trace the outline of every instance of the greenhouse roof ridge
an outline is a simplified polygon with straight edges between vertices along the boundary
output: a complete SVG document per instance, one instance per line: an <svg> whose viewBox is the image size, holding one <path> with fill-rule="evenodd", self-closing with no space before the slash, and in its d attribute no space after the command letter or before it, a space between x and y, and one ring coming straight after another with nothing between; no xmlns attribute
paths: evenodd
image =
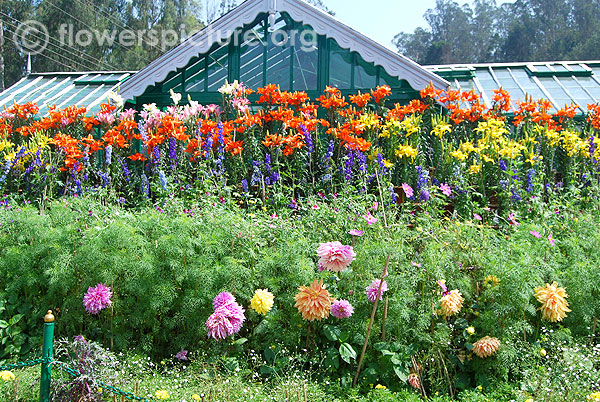
<svg viewBox="0 0 600 402"><path fill-rule="evenodd" d="M230 32L252 22L262 13L272 14L278 12L285 12L294 20L311 26L316 33L333 39L343 48L359 53L364 60L383 67L388 74L404 79L415 89L421 89L432 83L437 89L446 89L450 85L446 80L404 56L391 50L341 22L337 19L321 10L301 0L247 0L180 44L156 59L130 78L122 85L120 94L127 100L132 100L143 93L148 87L164 80L171 71L185 67L192 58L200 54L208 52L217 39L213 37L215 32Z"/></svg>

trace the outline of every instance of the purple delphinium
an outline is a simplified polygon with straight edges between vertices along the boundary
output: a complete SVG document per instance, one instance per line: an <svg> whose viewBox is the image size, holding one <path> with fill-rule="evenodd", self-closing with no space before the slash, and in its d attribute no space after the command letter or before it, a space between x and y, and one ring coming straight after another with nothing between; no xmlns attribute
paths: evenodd
<svg viewBox="0 0 600 402"><path fill-rule="evenodd" d="M149 198L149 182L147 177L145 173L142 173L140 183L140 187L142 192L146 198Z"/></svg>
<svg viewBox="0 0 600 402"><path fill-rule="evenodd" d="M421 190L426 187L429 181L429 173L426 169L425 171L422 166L418 165L414 168L417 170L418 177L417 178L417 190Z"/></svg>
<svg viewBox="0 0 600 402"><path fill-rule="evenodd" d="M243 192L246 193L248 193L249 188L248 187L248 181L246 179L242 179L241 183Z"/></svg>
<svg viewBox="0 0 600 402"><path fill-rule="evenodd" d="M346 153L347 157L344 162L344 177L346 181L350 181L352 178L352 169L354 162L354 156L352 151L351 150Z"/></svg>
<svg viewBox="0 0 600 402"><path fill-rule="evenodd" d="M420 191L420 200L425 202L429 201L430 197L430 195L428 191L424 189Z"/></svg>
<svg viewBox="0 0 600 402"><path fill-rule="evenodd" d="M99 282L95 287L89 287L85 295L83 300L83 304L87 312L94 315L98 314L102 310L106 308L111 306L112 302L110 300L113 294L110 288Z"/></svg>
<svg viewBox="0 0 600 402"><path fill-rule="evenodd" d="M381 290L380 289L379 300L382 300L382 294L388 290L388 286L385 279L382 284L380 279L376 279L371 282L371 284L365 288L365 293L367 297L370 302L375 302L379 288L379 287L381 282Z"/></svg>
<svg viewBox="0 0 600 402"><path fill-rule="evenodd" d="M109 186L110 184L110 180L109 176L101 171L98 171L98 173L102 180L102 187L105 188Z"/></svg>
<svg viewBox="0 0 600 402"><path fill-rule="evenodd" d="M502 171L506 171L508 167L507 166L506 161L502 160L499 161L499 166Z"/></svg>
<svg viewBox="0 0 600 402"><path fill-rule="evenodd" d="M170 137L168 143L168 155L170 162L171 170L175 169L177 165L177 141L175 137Z"/></svg>
<svg viewBox="0 0 600 402"><path fill-rule="evenodd" d="M308 153L310 154L314 152L314 143L312 138L308 130L304 124L301 124L299 127L302 134L303 134L304 138L307 148Z"/></svg>
<svg viewBox="0 0 600 402"><path fill-rule="evenodd" d="M125 160L123 158L119 157L118 158L119 162L121 166L125 180L128 182L130 182L130 172L127 166L127 164Z"/></svg>

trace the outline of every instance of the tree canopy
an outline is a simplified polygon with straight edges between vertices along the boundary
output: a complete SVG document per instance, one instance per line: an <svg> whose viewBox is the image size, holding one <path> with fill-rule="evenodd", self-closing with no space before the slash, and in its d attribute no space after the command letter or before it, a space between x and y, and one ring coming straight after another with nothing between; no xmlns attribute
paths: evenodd
<svg viewBox="0 0 600 402"><path fill-rule="evenodd" d="M422 64L433 64L565 60L587 60L600 58L600 21L597 17L597 13L600 8L600 0L517 0L516 2L497 5L495 0L474 0L473 7L450 0L436 0L435 8L428 10L424 17L429 27L420 27L411 33L399 33L393 40L400 53Z"/></svg>

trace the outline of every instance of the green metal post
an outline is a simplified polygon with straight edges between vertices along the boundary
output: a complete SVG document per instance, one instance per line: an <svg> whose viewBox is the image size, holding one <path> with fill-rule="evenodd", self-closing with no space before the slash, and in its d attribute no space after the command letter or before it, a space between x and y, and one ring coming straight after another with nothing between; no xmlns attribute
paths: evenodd
<svg viewBox="0 0 600 402"><path fill-rule="evenodd" d="M51 363L53 356L53 347L54 325L54 317L51 310L48 310L48 312L44 317L43 347L42 352L42 358L45 360L42 362L41 369L40 402L50 402Z"/></svg>

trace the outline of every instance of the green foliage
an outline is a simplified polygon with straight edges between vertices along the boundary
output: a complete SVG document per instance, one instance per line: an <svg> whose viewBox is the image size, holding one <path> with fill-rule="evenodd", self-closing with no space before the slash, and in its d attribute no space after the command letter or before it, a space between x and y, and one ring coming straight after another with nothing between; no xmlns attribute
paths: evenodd
<svg viewBox="0 0 600 402"><path fill-rule="evenodd" d="M595 336L600 290L599 256L600 236L594 212L572 212L559 206L559 213L534 211L518 226L503 224L494 229L479 222L433 218L423 213L399 214L385 227L380 210L378 223L368 226L363 219L365 201L342 196L328 202L307 200L307 208L278 212L277 216L241 210L206 197L185 214L175 200L162 206L162 210L143 208L135 212L85 199L71 198L53 202L42 212L29 205L9 207L0 213L0 293L9 297L10 312L0 312L4 321L23 313L17 325L26 336L23 345L35 345L42 316L49 307L55 311L57 337L82 334L118 351L132 350L160 359L182 350L205 351L205 358L228 372L258 373L261 378L283 378L291 369L311 370L314 379L348 385L354 375L373 304L366 299L363 289L381 274L386 255L390 254L385 331L383 335L384 301L379 303L361 376L361 390L367 392L370 384L384 384L392 393L408 389L408 374L418 372L428 394L443 395L482 386L484 390L496 388L505 382L520 383L537 370L533 352L538 353L544 338L543 326L576 339L578 344ZM333 317L306 325L293 305L297 288L321 276L333 298L346 299L355 307L353 317L341 321ZM212 312L212 298L222 291L231 291L246 310L247 322L235 339L218 343L207 338L204 322ZM533 288L555 280L568 291L571 311L561 324L542 323ZM336 240L355 246L356 260L343 273L318 272L315 251L319 243ZM113 288L112 306L95 317L86 313L81 302L85 291L100 282ZM465 300L461 312L446 319L436 314L441 293L437 280L444 279L450 289L459 289ZM275 296L275 307L264 317L249 310L249 300L257 288L268 288ZM485 335L498 337L503 345L496 356L481 360L471 352L473 343ZM352 229L365 229L365 236L354 238L347 233ZM557 244L553 247L546 237L551 233ZM542 238L531 236L530 231L541 232ZM472 325L475 334L466 332ZM585 384L576 384L584 392Z"/></svg>

